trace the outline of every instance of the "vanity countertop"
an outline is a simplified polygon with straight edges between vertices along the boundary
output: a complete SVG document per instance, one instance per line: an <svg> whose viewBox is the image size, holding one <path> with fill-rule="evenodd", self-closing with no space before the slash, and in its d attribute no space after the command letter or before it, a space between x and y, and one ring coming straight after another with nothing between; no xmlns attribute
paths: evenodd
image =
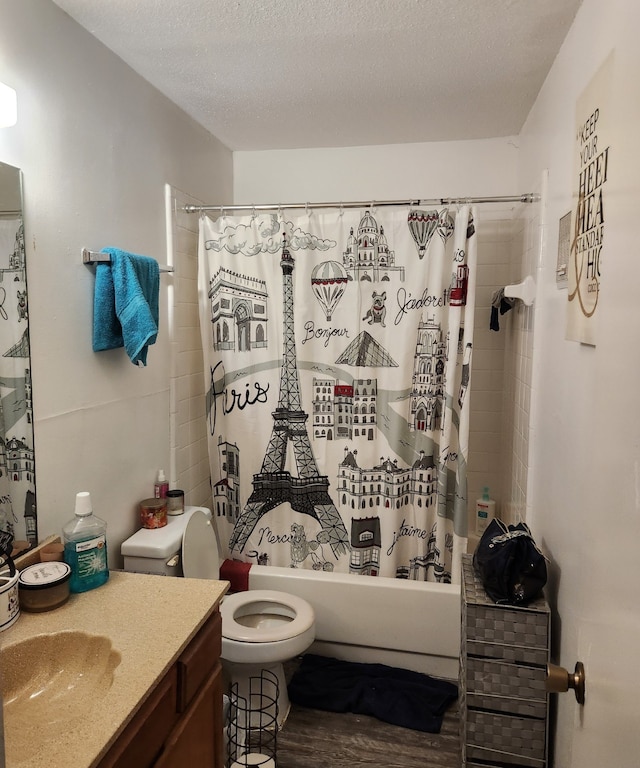
<svg viewBox="0 0 640 768"><path fill-rule="evenodd" d="M28 768L60 768L72 765L76 768L89 768L97 764L140 706L214 610L227 590L229 582L167 577L112 571L108 583L86 593L72 595L66 604L52 611L41 613L22 613L16 624L0 634L0 643L5 647L38 635L72 630L110 637L114 648L122 654L120 664L116 667L112 686L103 698L82 719L62 724L54 743L43 743L36 757L30 756ZM27 764L11 751L11 731L5 729L5 747L7 755L7 768L26 768ZM38 724L34 722L34 739L38 739Z"/></svg>

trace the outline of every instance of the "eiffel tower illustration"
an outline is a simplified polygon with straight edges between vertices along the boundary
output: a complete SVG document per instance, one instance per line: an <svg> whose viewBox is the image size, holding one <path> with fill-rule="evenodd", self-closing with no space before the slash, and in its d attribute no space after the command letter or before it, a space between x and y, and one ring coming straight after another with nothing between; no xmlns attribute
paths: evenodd
<svg viewBox="0 0 640 768"><path fill-rule="evenodd" d="M253 475L253 491L235 525L229 544L231 550L243 551L248 538L263 515L287 501L295 511L311 516L320 523L326 543L329 543L335 556L345 553L349 547L348 534L328 491L329 484L328 477L320 474L311 447L305 423L308 417L301 404L295 345L292 275L295 263L288 249L285 235L280 263L283 274L283 328L284 344L278 405L273 413L274 424L260 472ZM289 441L292 445L298 476L294 476L285 469Z"/></svg>

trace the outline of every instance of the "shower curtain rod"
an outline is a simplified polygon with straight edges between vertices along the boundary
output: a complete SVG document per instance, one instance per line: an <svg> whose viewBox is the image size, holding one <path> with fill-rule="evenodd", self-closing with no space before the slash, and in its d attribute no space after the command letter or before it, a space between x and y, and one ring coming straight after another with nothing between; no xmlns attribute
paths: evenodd
<svg viewBox="0 0 640 768"><path fill-rule="evenodd" d="M533 192L520 195L512 196L417 199L397 200L377 200L342 202L329 202L255 205L251 204L243 205L186 205L181 209L188 213L199 213L207 211L220 211L220 213L245 210L256 211L287 209L348 208L379 207L383 206L454 205L491 203L508 203L512 202L529 203L538 202L541 197Z"/></svg>

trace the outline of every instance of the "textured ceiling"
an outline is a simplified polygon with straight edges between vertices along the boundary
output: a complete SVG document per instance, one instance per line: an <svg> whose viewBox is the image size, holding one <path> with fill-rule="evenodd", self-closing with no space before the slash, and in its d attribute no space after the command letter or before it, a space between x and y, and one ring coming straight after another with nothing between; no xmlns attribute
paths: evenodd
<svg viewBox="0 0 640 768"><path fill-rule="evenodd" d="M62 9L231 149L240 150L347 146L487 138L518 134L523 124L582 0L54 0Z"/></svg>

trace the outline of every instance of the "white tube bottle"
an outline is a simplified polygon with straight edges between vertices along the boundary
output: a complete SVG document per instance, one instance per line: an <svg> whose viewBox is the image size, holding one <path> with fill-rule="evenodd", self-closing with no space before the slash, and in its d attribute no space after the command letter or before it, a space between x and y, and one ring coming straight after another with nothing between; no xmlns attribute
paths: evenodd
<svg viewBox="0 0 640 768"><path fill-rule="evenodd" d="M489 489L486 485L483 489L482 498L477 499L476 503L475 526L475 531L477 535L481 536L491 521L495 516L495 501L490 498L489 493Z"/></svg>

